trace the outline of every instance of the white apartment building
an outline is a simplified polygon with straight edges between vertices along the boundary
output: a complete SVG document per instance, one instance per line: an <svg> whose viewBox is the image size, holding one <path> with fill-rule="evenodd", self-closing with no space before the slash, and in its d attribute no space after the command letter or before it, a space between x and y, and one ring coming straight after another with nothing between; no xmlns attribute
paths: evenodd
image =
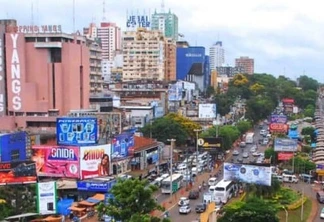
<svg viewBox="0 0 324 222"><path fill-rule="evenodd" d="M210 62L210 69L211 71L216 70L216 67L221 67L225 62L225 51L222 45L222 43L221 41L217 41L214 45L211 46L209 50Z"/></svg>
<svg viewBox="0 0 324 222"><path fill-rule="evenodd" d="M148 30L144 28L138 28L138 31L127 31L123 33L123 39L122 43L123 53L123 81L127 81L143 79L158 80L164 80L164 75L165 67L164 65L165 43L163 35L159 30Z"/></svg>

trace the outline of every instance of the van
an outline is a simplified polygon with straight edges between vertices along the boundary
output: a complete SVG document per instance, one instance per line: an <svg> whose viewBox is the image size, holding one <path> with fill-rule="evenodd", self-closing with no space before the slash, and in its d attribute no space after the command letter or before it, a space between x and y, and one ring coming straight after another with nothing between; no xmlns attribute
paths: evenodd
<svg viewBox="0 0 324 222"><path fill-rule="evenodd" d="M283 182L283 176L272 174L272 178L278 180L279 182Z"/></svg>
<svg viewBox="0 0 324 222"><path fill-rule="evenodd" d="M322 191L318 191L316 194L316 199L317 199L319 203L324 203L324 192Z"/></svg>
<svg viewBox="0 0 324 222"><path fill-rule="evenodd" d="M307 174L300 174L299 178L304 182L309 183L314 183L315 178L311 175Z"/></svg>
<svg viewBox="0 0 324 222"><path fill-rule="evenodd" d="M282 177L283 182L294 183L298 183L298 178L294 175L283 174Z"/></svg>
<svg viewBox="0 0 324 222"><path fill-rule="evenodd" d="M217 178L215 177L211 177L208 181L208 185L211 186L215 186L217 183Z"/></svg>

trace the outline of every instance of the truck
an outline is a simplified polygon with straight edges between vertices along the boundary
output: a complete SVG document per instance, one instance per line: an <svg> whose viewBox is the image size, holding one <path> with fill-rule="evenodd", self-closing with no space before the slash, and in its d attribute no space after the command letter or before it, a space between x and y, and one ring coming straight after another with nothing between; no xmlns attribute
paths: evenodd
<svg viewBox="0 0 324 222"><path fill-rule="evenodd" d="M254 142L254 134L252 131L251 133L247 133L245 140L246 144L253 144Z"/></svg>

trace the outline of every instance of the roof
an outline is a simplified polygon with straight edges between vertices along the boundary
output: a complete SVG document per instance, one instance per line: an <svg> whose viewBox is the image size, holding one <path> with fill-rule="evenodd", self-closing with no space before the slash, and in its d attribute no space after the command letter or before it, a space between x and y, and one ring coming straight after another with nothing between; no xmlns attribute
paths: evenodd
<svg viewBox="0 0 324 222"><path fill-rule="evenodd" d="M155 140L150 138L134 136L134 152L138 152L152 148L158 146L158 142Z"/></svg>

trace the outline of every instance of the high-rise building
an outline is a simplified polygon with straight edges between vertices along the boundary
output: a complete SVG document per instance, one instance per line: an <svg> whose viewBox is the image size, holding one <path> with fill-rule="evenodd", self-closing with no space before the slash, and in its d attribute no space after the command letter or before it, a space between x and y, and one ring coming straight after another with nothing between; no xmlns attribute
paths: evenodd
<svg viewBox="0 0 324 222"><path fill-rule="evenodd" d="M211 71L216 70L216 67L221 67L225 62L225 51L222 45L222 43L221 41L217 41L214 45L211 46L209 50L210 62L210 69Z"/></svg>
<svg viewBox="0 0 324 222"><path fill-rule="evenodd" d="M3 127L0 129L14 129L18 127L25 128L36 128L39 130L45 130L49 128L55 129L56 116L61 115L66 115L70 110L77 109L84 109L89 108L90 81L90 51L85 37L77 35L71 35L58 32L31 32L23 33L7 30L7 33L0 35L0 40L4 35L5 41L5 53L1 56L6 66L2 66L2 75L0 79L5 83L6 89L2 95L5 102L0 105L4 110L1 120ZM56 26L54 30L60 29L60 27ZM15 30L13 26L11 30Z"/></svg>
<svg viewBox="0 0 324 222"><path fill-rule="evenodd" d="M175 81L176 79L176 49L177 51L176 43L174 40L170 39L165 39L165 56L164 54L165 62L165 73L164 80L169 81Z"/></svg>
<svg viewBox="0 0 324 222"><path fill-rule="evenodd" d="M170 11L167 13L162 13L164 12L158 13L155 11L151 19L151 29L154 30L159 30L163 33L165 37L170 38L176 41L178 40L178 34L179 36L178 29L178 18L175 14Z"/></svg>
<svg viewBox="0 0 324 222"><path fill-rule="evenodd" d="M101 67L102 57L101 53L102 53L101 47L98 39L93 40L91 39L87 39L87 44L89 48L90 52L90 93L93 94L99 93L103 91L103 82L102 71Z"/></svg>
<svg viewBox="0 0 324 222"><path fill-rule="evenodd" d="M144 28L138 28L137 31L128 31L124 32L123 37L123 81L138 80L142 79L159 80L163 80L165 76L165 42L163 34L158 30L148 30Z"/></svg>
<svg viewBox="0 0 324 222"><path fill-rule="evenodd" d="M254 59L250 58L246 56L241 56L243 57L237 58L235 60L235 66L238 67L242 67L243 69L244 73L251 75L254 73Z"/></svg>

